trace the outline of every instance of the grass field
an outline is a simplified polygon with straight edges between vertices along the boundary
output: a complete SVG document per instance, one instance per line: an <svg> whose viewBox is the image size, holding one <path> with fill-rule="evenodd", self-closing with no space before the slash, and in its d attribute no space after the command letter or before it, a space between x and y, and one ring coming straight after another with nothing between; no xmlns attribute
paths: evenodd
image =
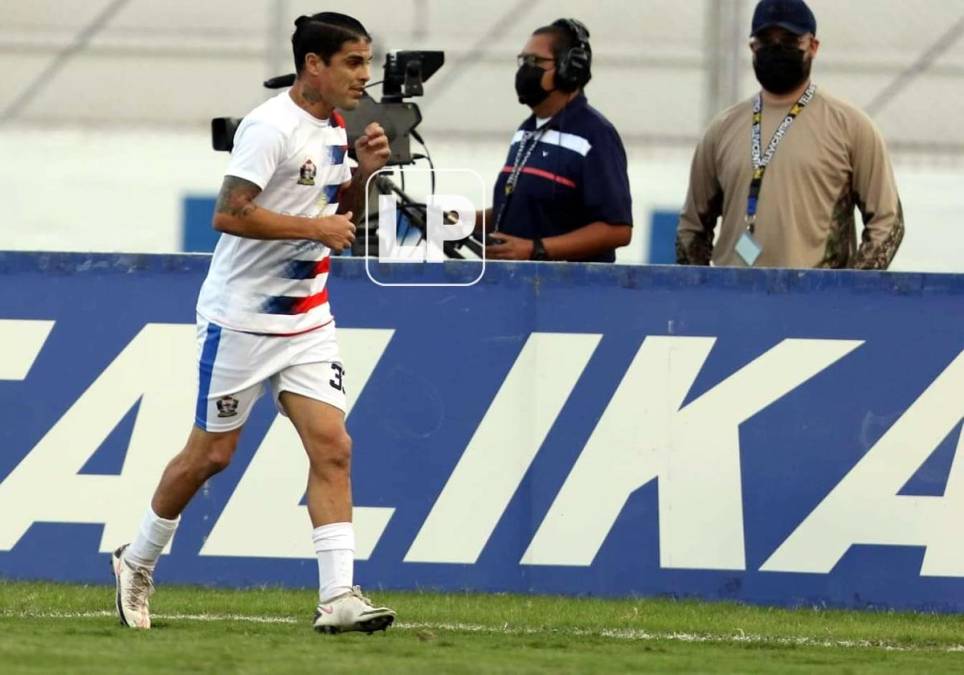
<svg viewBox="0 0 964 675"><path fill-rule="evenodd" d="M314 672L494 673L751 672L964 672L964 617L954 616L802 610L790 611L732 605L658 600L607 600L462 594L376 593L374 599L399 611L399 622L385 634L316 635L309 626L316 597L312 591L264 590L235 591L163 586L153 598L154 630L139 632L120 627L112 611L113 587L0 582L0 673L44 672L73 673L237 672L244 673Z"/></svg>

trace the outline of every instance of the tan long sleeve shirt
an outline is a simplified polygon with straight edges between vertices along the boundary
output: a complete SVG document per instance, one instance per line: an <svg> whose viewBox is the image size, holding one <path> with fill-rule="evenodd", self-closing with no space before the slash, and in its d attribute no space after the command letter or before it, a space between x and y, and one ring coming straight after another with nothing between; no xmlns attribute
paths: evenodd
<svg viewBox="0 0 964 675"><path fill-rule="evenodd" d="M762 267L887 269L896 253L904 235L903 215L893 171L881 133L862 111L817 89L813 101L803 110L781 142L763 180L754 236L764 250L754 266ZM734 249L744 229L747 199L753 172L751 156L752 98L723 112L712 123L697 148L692 165L689 190L677 231L677 261L682 264L746 266ZM763 105L762 139L764 150L789 109ZM854 207L861 212L865 227L858 247ZM723 218L718 237L714 243L716 225Z"/></svg>

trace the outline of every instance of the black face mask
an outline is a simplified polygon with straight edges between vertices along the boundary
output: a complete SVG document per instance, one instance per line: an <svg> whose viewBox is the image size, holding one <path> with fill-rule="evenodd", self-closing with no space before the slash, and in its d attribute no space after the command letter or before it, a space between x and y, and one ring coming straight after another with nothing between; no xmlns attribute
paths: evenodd
<svg viewBox="0 0 964 675"><path fill-rule="evenodd" d="M806 53L795 46L776 44L762 47L756 51L754 61L754 68L757 79L761 85L766 91L778 95L790 93L803 84L810 76L812 61L804 58Z"/></svg>
<svg viewBox="0 0 964 675"><path fill-rule="evenodd" d="M544 90L541 84L542 78L546 71L539 67L534 65L523 64L517 71L515 79L515 87L518 97L520 103L532 107L539 105L549 96L550 92Z"/></svg>

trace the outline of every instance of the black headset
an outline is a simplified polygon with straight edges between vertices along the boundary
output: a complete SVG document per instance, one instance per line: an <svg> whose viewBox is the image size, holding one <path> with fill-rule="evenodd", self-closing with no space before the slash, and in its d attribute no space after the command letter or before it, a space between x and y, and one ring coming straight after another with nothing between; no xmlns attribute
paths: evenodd
<svg viewBox="0 0 964 675"><path fill-rule="evenodd" d="M550 25L566 30L571 33L576 40L577 44L559 57L555 76L557 86L564 91L574 91L586 85L591 79L592 50L589 41L589 32L585 25L576 19L559 19Z"/></svg>

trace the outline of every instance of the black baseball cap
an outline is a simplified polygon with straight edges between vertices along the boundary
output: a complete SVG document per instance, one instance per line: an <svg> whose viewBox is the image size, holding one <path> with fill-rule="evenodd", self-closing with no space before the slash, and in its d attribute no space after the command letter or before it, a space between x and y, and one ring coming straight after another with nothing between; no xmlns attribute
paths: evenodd
<svg viewBox="0 0 964 675"><path fill-rule="evenodd" d="M768 28L779 27L798 35L809 33L816 34L817 27L815 16L804 0L761 0L756 6L752 20L751 38Z"/></svg>

